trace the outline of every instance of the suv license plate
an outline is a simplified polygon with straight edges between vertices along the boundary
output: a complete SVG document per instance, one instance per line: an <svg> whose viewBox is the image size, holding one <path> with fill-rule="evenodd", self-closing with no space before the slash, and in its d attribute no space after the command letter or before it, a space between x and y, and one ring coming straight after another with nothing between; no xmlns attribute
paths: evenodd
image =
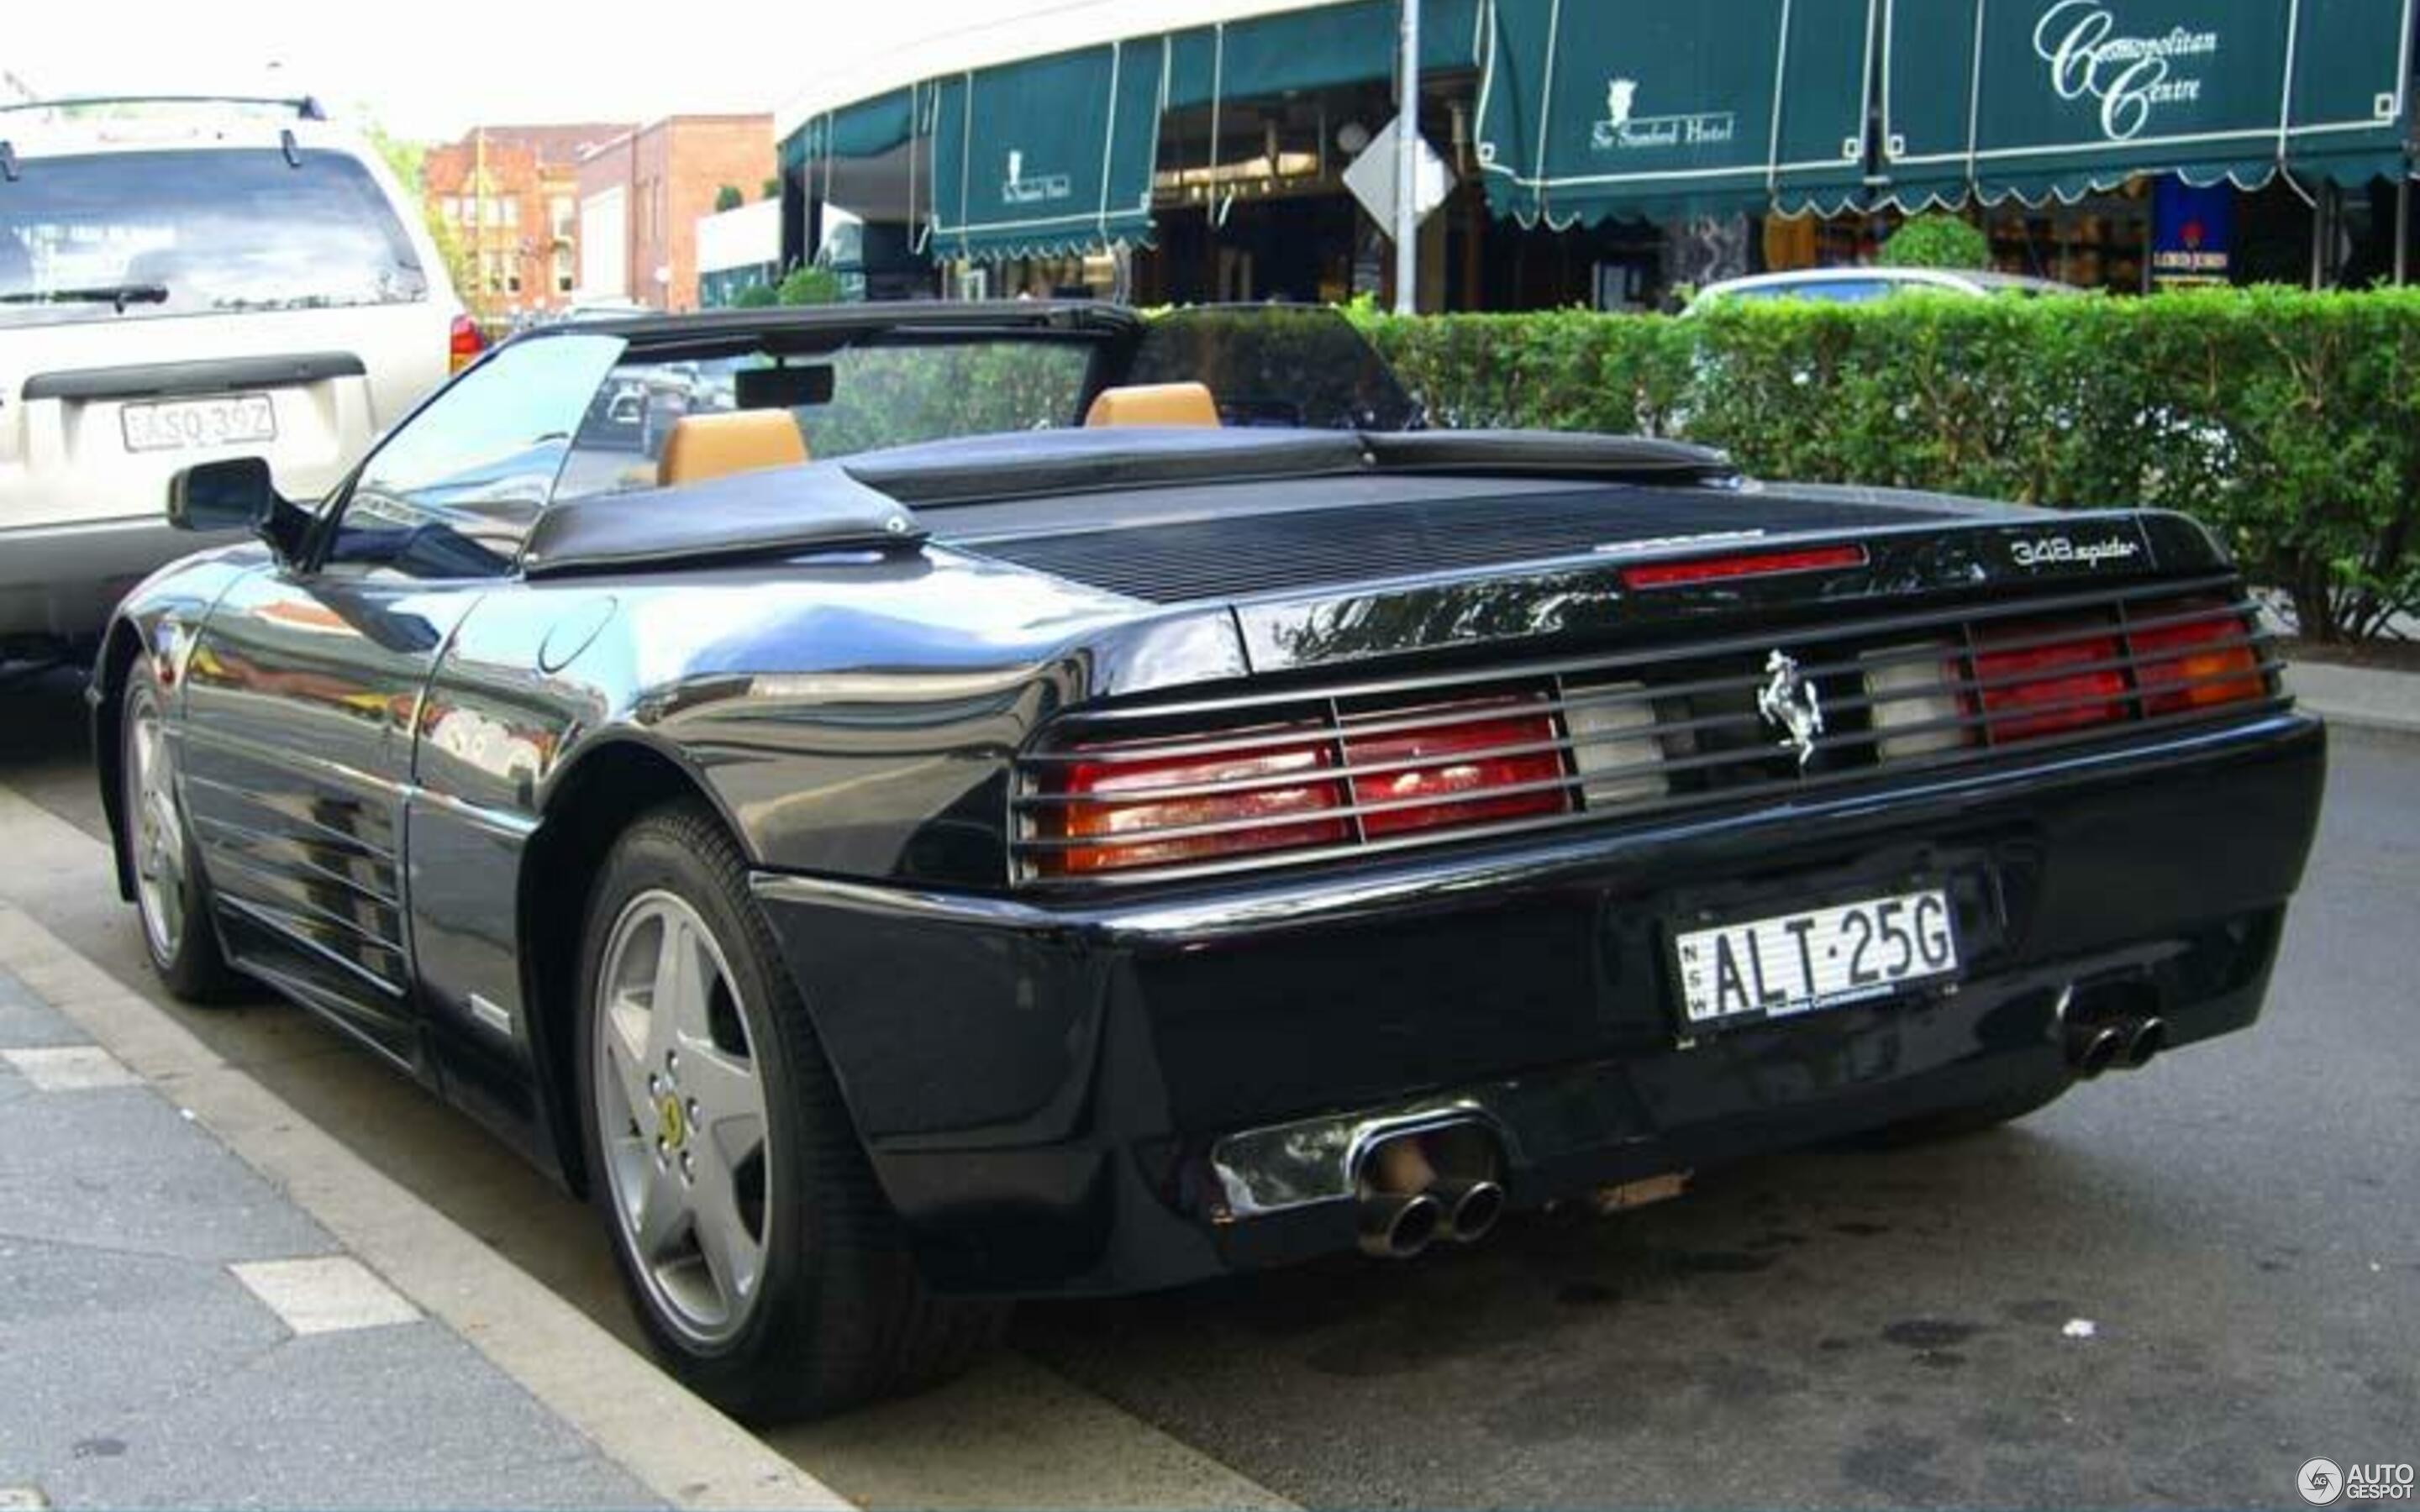
<svg viewBox="0 0 2420 1512"><path fill-rule="evenodd" d="M1784 1017L1886 996L1909 985L1953 976L1961 966L1952 912L1946 890L1935 888L1683 932L1673 942L1686 1030Z"/></svg>
<svg viewBox="0 0 2420 1512"><path fill-rule="evenodd" d="M244 394L212 398L125 405L121 409L121 430L127 451L147 452L218 446L272 440L276 435L273 409L268 394Z"/></svg>

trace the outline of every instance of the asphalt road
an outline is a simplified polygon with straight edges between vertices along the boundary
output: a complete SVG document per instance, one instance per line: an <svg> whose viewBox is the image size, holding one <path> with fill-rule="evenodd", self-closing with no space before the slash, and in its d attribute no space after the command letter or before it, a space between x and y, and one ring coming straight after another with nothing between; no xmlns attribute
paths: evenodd
<svg viewBox="0 0 2420 1512"><path fill-rule="evenodd" d="M1619 1218L1519 1220L1481 1247L1397 1266L1350 1260L1139 1301L1027 1307L1007 1357L956 1392L776 1438L843 1491L876 1502L1045 1503L1079 1480L1095 1504L1153 1499L1120 1491L1130 1445L1079 1433L1106 1401L1280 1495L1317 1505L2303 1504L2290 1481L2302 1462L2420 1459L2420 739L2338 732L2323 835L2289 932L2267 1020L2256 1030L2086 1088L2015 1129L1927 1150L1802 1152L1710 1175L1688 1199ZM628 1332L594 1220L480 1134L295 1011L265 1004L186 1018L224 1054L551 1285ZM100 833L71 683L52 679L0 695L0 781L91 835ZM97 885L12 899L130 983L147 980L130 913ZM952 1458L969 1442L993 1444L975 1471Z"/></svg>

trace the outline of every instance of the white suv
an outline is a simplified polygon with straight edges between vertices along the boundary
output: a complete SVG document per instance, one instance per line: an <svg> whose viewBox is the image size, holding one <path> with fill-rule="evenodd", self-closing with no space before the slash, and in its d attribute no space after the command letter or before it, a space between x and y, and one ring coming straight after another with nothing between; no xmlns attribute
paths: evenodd
<svg viewBox="0 0 2420 1512"><path fill-rule="evenodd" d="M240 454L266 456L287 498L316 499L477 344L416 205L362 138L327 124L310 101L107 100L0 108L0 656L88 639L131 583L197 544L166 526L163 503L169 475L194 462Z"/></svg>

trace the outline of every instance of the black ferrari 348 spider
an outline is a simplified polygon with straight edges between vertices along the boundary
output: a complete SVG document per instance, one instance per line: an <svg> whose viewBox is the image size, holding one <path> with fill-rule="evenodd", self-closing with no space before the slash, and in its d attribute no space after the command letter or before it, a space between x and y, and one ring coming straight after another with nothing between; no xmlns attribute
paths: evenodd
<svg viewBox="0 0 2420 1512"><path fill-rule="evenodd" d="M761 311L569 325L505 343L401 423L326 501L287 502L256 460L194 466L168 501L178 523L258 535L165 569L120 609L92 685L99 753L123 886L168 985L205 999L240 972L326 1015L596 1200L645 1328L686 1380L751 1416L824 1411L946 1376L995 1335L1009 1298L1154 1288L1344 1249L1392 1257L1482 1239L1502 1211L1659 1196L1711 1162L1866 1130L1966 1130L2032 1111L2080 1080L2254 1022L2316 822L2325 738L2289 702L2241 579L2208 532L2175 513L2050 511L1898 492L1752 482L1713 452L1642 439L1433 430L1341 317L1212 310L1147 320L1106 305L1016 303Z"/></svg>

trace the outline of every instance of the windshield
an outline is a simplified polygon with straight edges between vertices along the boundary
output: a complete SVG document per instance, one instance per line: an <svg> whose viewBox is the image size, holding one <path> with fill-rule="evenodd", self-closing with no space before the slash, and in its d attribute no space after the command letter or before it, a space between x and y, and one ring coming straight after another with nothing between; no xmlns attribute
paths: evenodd
<svg viewBox="0 0 2420 1512"><path fill-rule="evenodd" d="M865 342L820 353L775 353L759 348L681 360L647 360L635 353L607 378L589 405L555 494L557 501L656 485L665 442L679 421L690 414L775 409L787 411L810 456L818 460L954 437L1076 425L1095 344L1084 340L923 339L897 343Z"/></svg>
<svg viewBox="0 0 2420 1512"><path fill-rule="evenodd" d="M249 310L381 304L424 300L428 283L401 224L366 168L346 154L304 148L296 166L276 149L137 151L21 160L15 181L0 182L0 324L132 319Z"/></svg>
<svg viewBox="0 0 2420 1512"><path fill-rule="evenodd" d="M1323 306L1264 305L1178 310L1151 321L1125 381L1138 385L1197 380L1211 390L1223 425L1391 431L1419 428L1421 413L1375 350L1340 312Z"/></svg>

